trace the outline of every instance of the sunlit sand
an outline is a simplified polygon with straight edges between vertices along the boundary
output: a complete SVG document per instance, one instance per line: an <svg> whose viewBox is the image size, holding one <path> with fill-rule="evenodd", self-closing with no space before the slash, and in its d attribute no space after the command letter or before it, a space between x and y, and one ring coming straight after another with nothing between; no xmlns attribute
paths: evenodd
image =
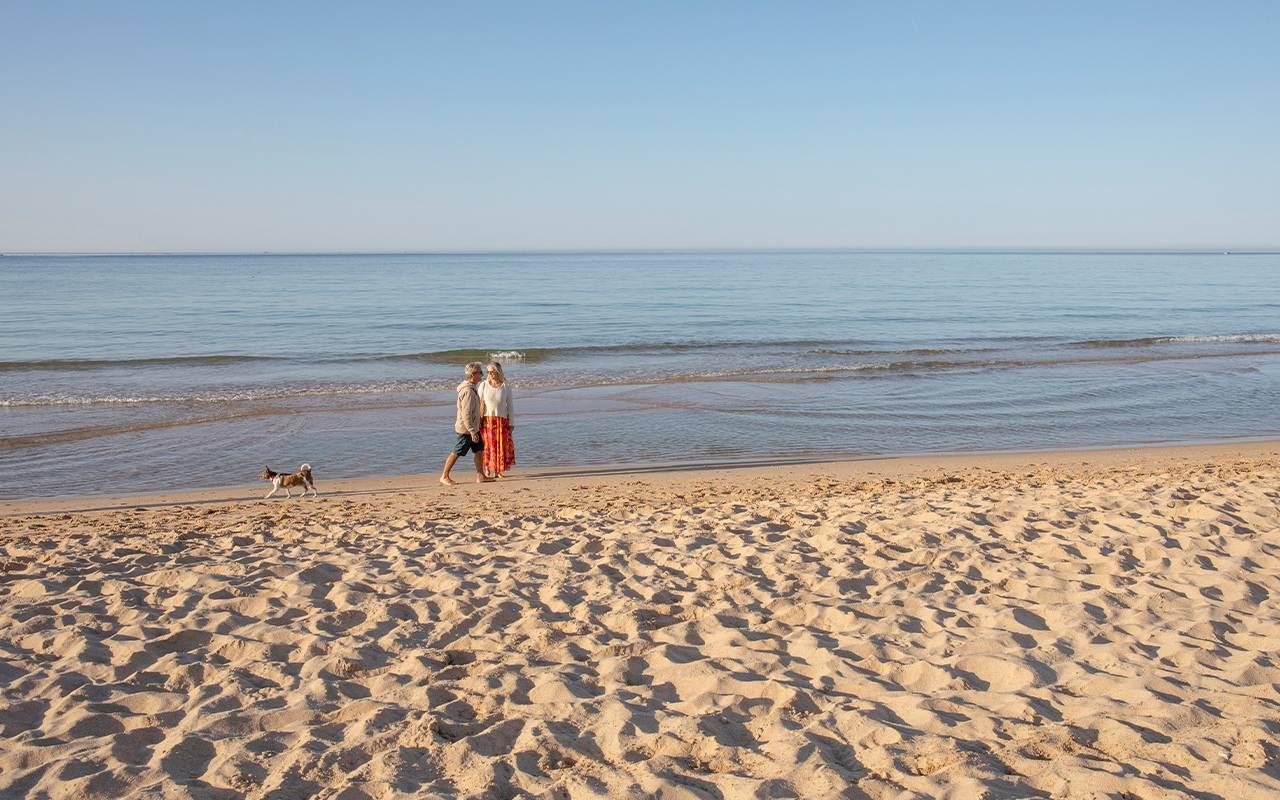
<svg viewBox="0 0 1280 800"><path fill-rule="evenodd" d="M18 797L871 797L1258 798L1279 796L1280 642L1280 448L1264 445L928 459L706 471L533 478L516 472L502 483L441 487L432 476L326 483L320 499L248 500L260 487L176 497L2 504L0 795Z"/></svg>

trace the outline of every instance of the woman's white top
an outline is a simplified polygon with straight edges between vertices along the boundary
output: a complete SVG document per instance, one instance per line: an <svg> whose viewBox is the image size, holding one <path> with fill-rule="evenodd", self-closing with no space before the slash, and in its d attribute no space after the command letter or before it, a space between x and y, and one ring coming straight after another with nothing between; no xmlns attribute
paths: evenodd
<svg viewBox="0 0 1280 800"><path fill-rule="evenodd" d="M500 386L495 387L486 380L480 383L480 395L483 406L483 415L505 417L513 424L513 395L509 383L505 383Z"/></svg>

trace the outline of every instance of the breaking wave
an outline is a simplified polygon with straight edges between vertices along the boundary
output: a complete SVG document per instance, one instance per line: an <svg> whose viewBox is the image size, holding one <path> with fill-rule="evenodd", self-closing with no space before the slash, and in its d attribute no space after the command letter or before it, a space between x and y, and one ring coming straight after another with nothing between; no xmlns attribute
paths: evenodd
<svg viewBox="0 0 1280 800"><path fill-rule="evenodd" d="M1271 344L1280 343L1280 333L1248 333L1246 334L1199 335L1159 336L1124 339L1095 339L1073 342L1072 346L1103 348L1147 347L1174 344Z"/></svg>
<svg viewBox="0 0 1280 800"><path fill-rule="evenodd" d="M1279 348L1203 352L1176 350L1087 355L1056 350L1029 354L1025 351L994 356L984 351L955 351L951 358L914 358L834 364L770 364L715 370L641 367L612 373L589 370L548 374L527 373L513 382L523 390L565 389L588 387L719 381L801 382L898 375L924 375L947 371L1011 369L1091 364L1135 364L1149 362L1224 358L1280 354ZM205 387L161 392L126 394L84 392L0 394L0 407L83 406L92 405L201 404L288 400L293 398L389 395L422 395L434 392L452 392L457 380L450 378L403 379L386 381L322 382ZM1280 337L1247 340L1248 342L1280 342Z"/></svg>

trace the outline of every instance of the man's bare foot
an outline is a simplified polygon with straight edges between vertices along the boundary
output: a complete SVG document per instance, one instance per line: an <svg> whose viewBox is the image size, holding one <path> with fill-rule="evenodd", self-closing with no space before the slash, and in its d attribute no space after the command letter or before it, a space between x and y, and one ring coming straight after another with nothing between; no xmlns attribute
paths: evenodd
<svg viewBox="0 0 1280 800"><path fill-rule="evenodd" d="M448 486L456 485L456 481L446 476L439 479L441 484Z"/></svg>

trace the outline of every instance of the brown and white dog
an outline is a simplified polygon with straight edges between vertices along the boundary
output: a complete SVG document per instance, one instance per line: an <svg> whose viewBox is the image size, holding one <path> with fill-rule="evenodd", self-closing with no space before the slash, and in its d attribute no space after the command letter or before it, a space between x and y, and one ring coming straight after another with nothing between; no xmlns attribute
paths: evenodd
<svg viewBox="0 0 1280 800"><path fill-rule="evenodd" d="M303 463L297 473L278 473L265 466L259 477L272 483L273 488L263 499L271 498L281 488L285 488L287 497L292 497L290 487L302 487L302 494L305 498L308 487L314 496L318 496L312 477L310 465Z"/></svg>

